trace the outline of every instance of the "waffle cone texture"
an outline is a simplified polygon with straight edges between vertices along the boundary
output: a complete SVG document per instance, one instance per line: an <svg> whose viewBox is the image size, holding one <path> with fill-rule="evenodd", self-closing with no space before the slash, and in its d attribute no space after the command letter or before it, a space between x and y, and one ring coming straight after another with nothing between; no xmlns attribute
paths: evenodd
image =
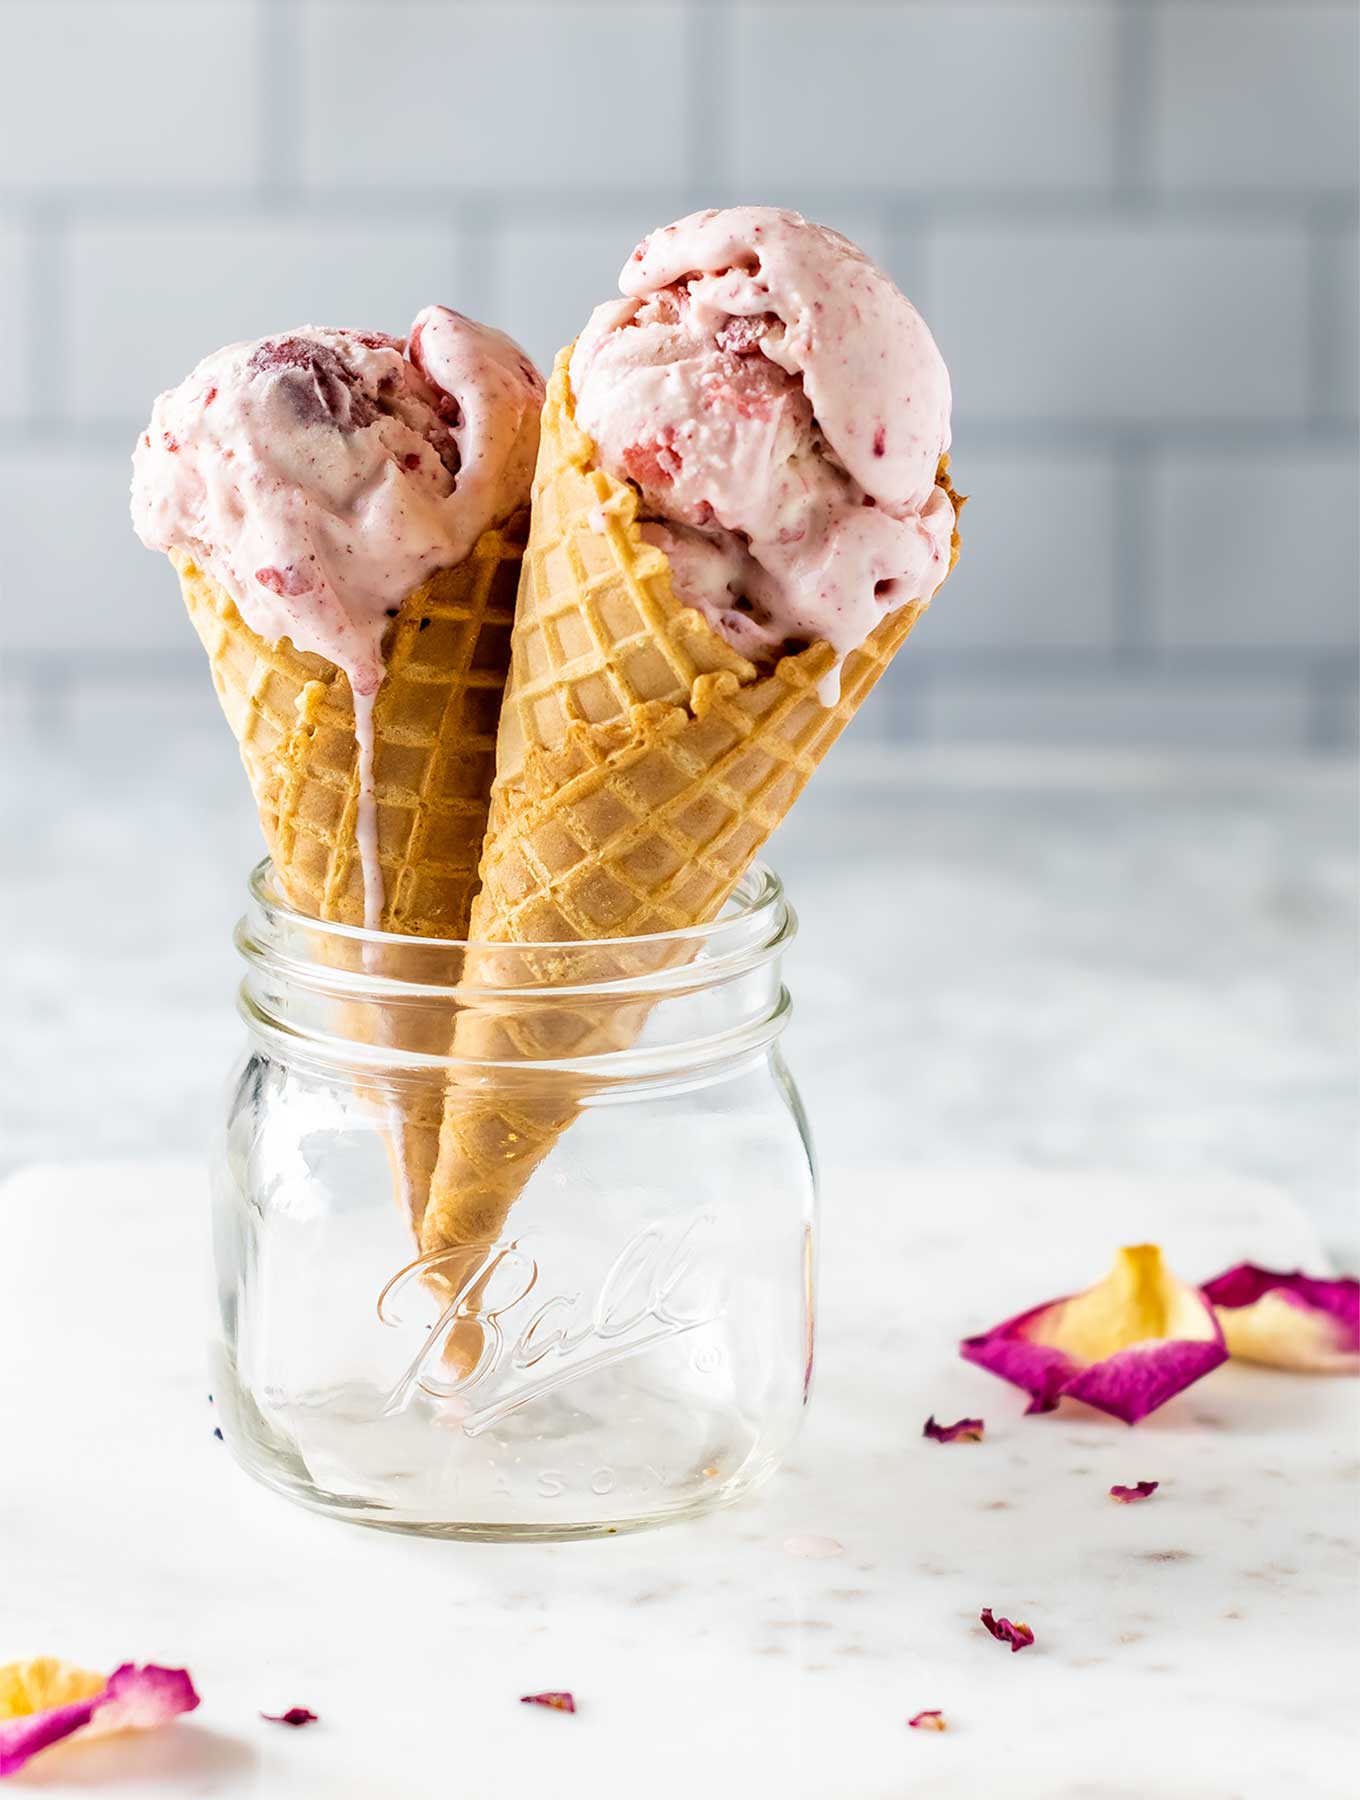
<svg viewBox="0 0 1360 1800"><path fill-rule="evenodd" d="M385 674L374 707L374 778L379 856L385 886L381 929L410 937L466 938L485 829L527 513L523 512L482 535L463 564L437 573L404 600L384 641ZM226 591L187 556L173 556L190 619L208 656L215 688L241 753L280 890L295 910L318 920L358 926L364 923L364 882L357 833L359 762L351 690L343 670L319 655L297 651L287 638L270 645L248 627ZM409 1079L382 1096L394 1176L417 1229L436 1156L443 1106L443 1081L436 1077ZM448 1030L428 1018L415 1027L404 1017L400 1026L402 1048L443 1053ZM402 947L394 944L368 972L399 978L405 973ZM325 941L322 953L339 962L355 962L361 948L348 939ZM363 1029L375 1035L371 1008Z"/></svg>
<svg viewBox="0 0 1360 1800"><path fill-rule="evenodd" d="M712 920L926 609L913 601L887 617L842 666L839 699L824 706L817 690L836 665L831 646L819 642L761 672L725 642L699 613L675 600L666 556L639 535L636 492L598 467L593 443L575 424L568 374L570 347L559 354L547 393L497 750L497 769L471 925L473 977L491 988L524 982L620 982L663 965L668 949L653 945L646 971L637 965L640 946L575 952L571 944L686 929ZM425 1251L496 1238L519 1191L578 1111L584 1096L566 1075L533 1073L533 1062L601 1053L632 1042L646 1007L593 999L574 1011L555 1003L481 1006L459 1016L453 1046L458 1070L448 1089L421 1239ZM541 947L498 958L495 944ZM959 509L943 460L937 479Z"/></svg>

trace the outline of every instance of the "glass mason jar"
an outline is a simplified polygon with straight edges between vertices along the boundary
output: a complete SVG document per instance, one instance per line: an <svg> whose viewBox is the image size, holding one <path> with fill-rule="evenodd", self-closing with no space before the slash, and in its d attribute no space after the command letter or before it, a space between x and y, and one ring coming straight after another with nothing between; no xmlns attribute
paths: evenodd
<svg viewBox="0 0 1360 1800"><path fill-rule="evenodd" d="M718 921L693 930L591 944L490 947L394 937L306 919L281 900L266 863L255 870L236 943L248 966L240 996L250 1042L234 1082L214 1173L214 1242L220 1329L214 1392L234 1456L259 1480L318 1510L375 1525L456 1538L556 1538L620 1531L698 1515L751 1489L776 1469L800 1426L812 1368L816 1187L807 1125L777 1044L790 1012L780 962L796 926L776 876L753 867ZM446 1162L451 1139L480 1146L488 1189L467 1188L467 1160Z"/></svg>

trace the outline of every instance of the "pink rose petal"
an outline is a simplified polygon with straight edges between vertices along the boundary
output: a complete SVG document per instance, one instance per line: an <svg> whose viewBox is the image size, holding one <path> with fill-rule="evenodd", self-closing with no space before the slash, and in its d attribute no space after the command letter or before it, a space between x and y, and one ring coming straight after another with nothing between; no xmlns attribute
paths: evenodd
<svg viewBox="0 0 1360 1800"><path fill-rule="evenodd" d="M149 1729L196 1708L201 1703L186 1670L149 1665L140 1668L128 1662L114 1671L103 1688L77 1700L24 1712L0 1722L0 1779L16 1773L39 1752L79 1732L88 1738L126 1729ZM79 1671L64 1671L66 1675L80 1679Z"/></svg>
<svg viewBox="0 0 1360 1800"><path fill-rule="evenodd" d="M1157 1246L1145 1245L1121 1249L1109 1277L1083 1293L1042 1304L961 1343L961 1355L1030 1393L1029 1413L1052 1411L1063 1397L1078 1399L1132 1425L1226 1360L1228 1353L1217 1317L1201 1292L1176 1278L1166 1267Z"/></svg>
<svg viewBox="0 0 1360 1800"><path fill-rule="evenodd" d="M296 1728L318 1721L318 1715L306 1708L296 1706L279 1715L259 1714L262 1719L269 1722L275 1722Z"/></svg>
<svg viewBox="0 0 1360 1800"><path fill-rule="evenodd" d="M984 1432L984 1423L982 1419L964 1418L949 1426L941 1426L932 1414L926 1421L922 1434L924 1438L943 1444L957 1442L981 1442Z"/></svg>
<svg viewBox="0 0 1360 1800"><path fill-rule="evenodd" d="M907 1721L911 1729L939 1732L946 1731L948 1727L942 1711L936 1709L919 1712Z"/></svg>
<svg viewBox="0 0 1360 1800"><path fill-rule="evenodd" d="M525 1695L520 1697L522 1704L531 1704L571 1713L576 1711L573 1693L569 1691L546 1691L541 1693Z"/></svg>
<svg viewBox="0 0 1360 1800"><path fill-rule="evenodd" d="M1159 1482L1142 1480L1131 1486L1119 1485L1112 1486L1109 1491L1110 1497L1119 1502L1127 1504L1149 1498L1159 1487Z"/></svg>
<svg viewBox="0 0 1360 1800"><path fill-rule="evenodd" d="M1203 1291L1215 1310L1232 1358L1305 1372L1360 1373L1360 1283L1350 1278L1324 1279L1306 1277L1301 1273L1277 1273L1244 1262L1205 1284Z"/></svg>
<svg viewBox="0 0 1360 1800"><path fill-rule="evenodd" d="M994 1617L990 1608L983 1608L980 1615L980 1621L993 1638L1009 1644L1013 1654L1035 1643L1034 1633L1028 1625L1020 1622L1013 1622L1003 1617L999 1619Z"/></svg>

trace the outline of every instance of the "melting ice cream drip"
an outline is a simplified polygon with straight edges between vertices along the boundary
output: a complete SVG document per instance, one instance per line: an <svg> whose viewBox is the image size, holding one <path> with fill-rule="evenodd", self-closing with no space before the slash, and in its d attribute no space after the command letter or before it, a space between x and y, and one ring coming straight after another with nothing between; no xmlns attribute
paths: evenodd
<svg viewBox="0 0 1360 1800"><path fill-rule="evenodd" d="M374 773L374 706L385 675L384 638L405 597L437 571L463 562L479 536L526 502L536 450L543 381L514 342L443 307L424 308L408 339L311 327L224 349L205 359L178 388L161 395L134 453L132 509L135 528L150 548L186 550L230 594L247 626L270 644L288 638L299 651L318 654L346 673L353 701L357 767L355 834L362 867L365 924L379 929L385 906Z"/></svg>

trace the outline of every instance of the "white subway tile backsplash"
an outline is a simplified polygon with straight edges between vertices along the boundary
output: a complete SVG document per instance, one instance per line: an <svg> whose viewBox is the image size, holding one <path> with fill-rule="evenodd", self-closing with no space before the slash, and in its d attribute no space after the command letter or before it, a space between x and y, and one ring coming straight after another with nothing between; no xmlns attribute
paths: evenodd
<svg viewBox="0 0 1360 1800"><path fill-rule="evenodd" d="M29 365L29 301L27 287L28 263L28 243L23 231L0 226L0 324L6 344L6 354L0 366L0 419L16 419L25 410L24 374Z"/></svg>
<svg viewBox="0 0 1360 1800"><path fill-rule="evenodd" d="M1357 15L1354 0L0 0L0 326L8 351L0 377L0 730L54 665L52 607L80 652L73 679L95 736L128 705L211 705L172 572L136 542L127 520L128 450L155 394L219 344L312 320L403 330L423 303L440 299L501 324L545 366L614 286L634 241L693 205L756 200L795 207L844 231L887 267L925 313L953 372L956 476L970 494L962 562L855 732L925 738L1252 748L1346 743L1355 733L1357 343ZM156 659L150 685L128 699L128 668ZM39 322L64 353L36 362Z"/></svg>
<svg viewBox="0 0 1360 1800"><path fill-rule="evenodd" d="M1357 638L1357 459L1354 449L1286 452L1244 450L1213 456L1163 453L1153 478L1149 606L1157 643L1167 648L1217 651L1303 647L1353 653Z"/></svg>
<svg viewBox="0 0 1360 1800"><path fill-rule="evenodd" d="M302 80L305 106L304 165L307 180L322 187L345 186L536 192L586 184L601 188L683 179L686 150L684 8L654 0L630 6L612 0L500 0L450 5L446 0L305 0Z"/></svg>
<svg viewBox="0 0 1360 1800"><path fill-rule="evenodd" d="M165 558L147 551L134 536L129 520L130 446L126 452L32 449L0 455L0 539L6 552L0 563L0 654L41 652L63 662L71 651L132 653L163 650L191 652L196 642L179 597L176 578Z"/></svg>
<svg viewBox="0 0 1360 1800"><path fill-rule="evenodd" d="M557 350L576 337L595 306L618 295L617 277L639 237L653 224L667 222L647 219L644 224L624 214L615 222L571 222L507 225L498 235L490 255L497 324L530 352L546 375Z"/></svg>
<svg viewBox="0 0 1360 1800"><path fill-rule="evenodd" d="M1150 750L1259 751L1263 745L1294 749L1306 748L1311 738L1312 698L1304 675L1257 675L1226 679L1181 679L1173 673L1053 677L1018 670L1006 676L943 675L932 678L915 702L918 731L929 739L975 743L1134 746Z"/></svg>
<svg viewBox="0 0 1360 1800"><path fill-rule="evenodd" d="M1152 56L1150 123L1153 175L1166 189L1220 188L1296 189L1302 187L1353 189L1357 180L1356 116L1360 101L1360 16L1352 0L1280 0L1273 4L1176 1L1151 8Z"/></svg>
<svg viewBox="0 0 1360 1800"><path fill-rule="evenodd" d="M930 306L939 341L953 372L955 399L961 416L1146 422L1301 417L1309 399L1309 303L1305 228L1287 223L1239 224L1217 221L1083 218L1060 222L943 224L933 236Z"/></svg>
<svg viewBox="0 0 1360 1800"><path fill-rule="evenodd" d="M1071 454L985 453L969 449L966 434L954 445L953 474L962 491L975 493L961 517L961 559L919 629L921 651L1017 647L1058 650L1108 648L1114 641L1116 477L1109 458Z"/></svg>
<svg viewBox="0 0 1360 1800"><path fill-rule="evenodd" d="M254 177L257 151L255 79L257 0L9 0L2 10L6 52L0 59L0 187L41 190L70 185L85 189L127 185L166 188L244 186Z"/></svg>
<svg viewBox="0 0 1360 1800"><path fill-rule="evenodd" d="M722 100L731 130L736 174L752 190L773 182L936 192L970 186L1099 189L1111 180L1117 11L1102 0L992 4L984 0L915 0L910 4L748 4L709 13L715 71L727 73Z"/></svg>
<svg viewBox="0 0 1360 1800"><path fill-rule="evenodd" d="M1318 329L1322 335L1320 346L1321 408L1329 417L1354 419L1360 410L1360 243L1355 232L1323 234L1320 252L1321 261Z"/></svg>
<svg viewBox="0 0 1360 1800"><path fill-rule="evenodd" d="M158 391L179 381L201 357L222 345L313 321L403 332L421 306L431 301L458 304L458 259L452 233L445 223L367 225L360 220L319 223L243 219L191 225L83 226L72 231L64 253L70 312L67 418L142 421Z"/></svg>

